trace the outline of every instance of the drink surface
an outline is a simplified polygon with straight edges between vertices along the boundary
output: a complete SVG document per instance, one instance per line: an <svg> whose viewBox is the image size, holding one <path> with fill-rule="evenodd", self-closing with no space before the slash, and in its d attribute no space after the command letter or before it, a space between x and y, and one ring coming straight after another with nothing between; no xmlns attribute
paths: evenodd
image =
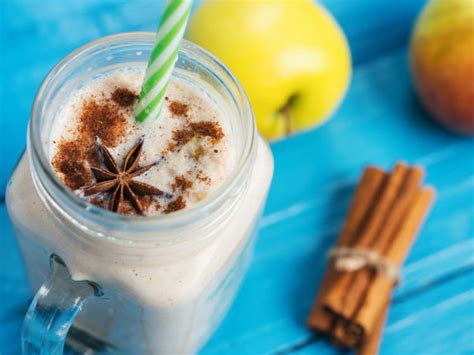
<svg viewBox="0 0 474 355"><path fill-rule="evenodd" d="M104 159L99 146L105 146L121 169L127 154L137 143L144 141L135 170L155 164L132 180L157 188L161 193L152 193L148 191L134 190L145 215L167 214L194 205L205 198L220 186L233 168L235 156L231 132L224 106L204 90L182 79L174 77L169 87L160 116L141 123L135 121L133 109L144 75L143 69L128 68L101 75L72 92L65 100L53 124L49 148L52 166L62 181L78 195L101 207L111 208L114 186L107 191L90 187L105 179L95 173L94 168L110 171L110 167ZM116 211L123 214L138 214L134 204L125 191L123 199Z"/></svg>

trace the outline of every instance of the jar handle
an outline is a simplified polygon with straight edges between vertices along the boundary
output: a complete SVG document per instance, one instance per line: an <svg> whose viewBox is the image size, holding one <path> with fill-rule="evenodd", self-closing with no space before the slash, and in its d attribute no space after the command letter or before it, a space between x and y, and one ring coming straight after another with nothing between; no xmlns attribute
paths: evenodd
<svg viewBox="0 0 474 355"><path fill-rule="evenodd" d="M53 254L50 259L50 274L37 293L31 303L25 317L22 328L22 354L39 354L58 355L63 353L66 337L70 327L84 302L90 295L98 294L98 289L95 285L88 281L76 281L72 280L68 268L62 259L58 256Z"/></svg>

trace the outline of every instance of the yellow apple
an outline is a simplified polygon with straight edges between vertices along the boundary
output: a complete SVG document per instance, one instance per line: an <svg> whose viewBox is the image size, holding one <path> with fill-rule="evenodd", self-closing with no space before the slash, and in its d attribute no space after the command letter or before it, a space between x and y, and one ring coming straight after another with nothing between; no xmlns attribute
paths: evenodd
<svg viewBox="0 0 474 355"><path fill-rule="evenodd" d="M321 124L338 106L346 92L351 77L351 61L349 48L343 32L329 13L320 5L308 0L267 0L263 1L249 0L211 0L203 2L194 14L189 24L187 38L207 49L225 63L241 82L251 102L260 132L268 139L274 139Z"/></svg>
<svg viewBox="0 0 474 355"><path fill-rule="evenodd" d="M435 118L447 127L461 134L474 135L474 0L433 0L427 4L418 19L413 34L411 44L411 63L415 83L422 101Z"/></svg>

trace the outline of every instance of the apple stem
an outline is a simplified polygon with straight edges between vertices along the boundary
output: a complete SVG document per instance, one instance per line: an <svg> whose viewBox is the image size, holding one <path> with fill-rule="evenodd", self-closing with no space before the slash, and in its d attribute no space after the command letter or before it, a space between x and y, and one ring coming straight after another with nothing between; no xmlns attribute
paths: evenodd
<svg viewBox="0 0 474 355"><path fill-rule="evenodd" d="M282 115L283 115L285 127L285 133L287 136L292 134L293 133L291 109L295 103L299 96L296 92L295 94L291 95L286 103L282 106L278 112Z"/></svg>
<svg viewBox="0 0 474 355"><path fill-rule="evenodd" d="M283 115L285 124L285 134L287 135L291 135L292 133L291 120L290 101L284 105L280 110L280 113Z"/></svg>

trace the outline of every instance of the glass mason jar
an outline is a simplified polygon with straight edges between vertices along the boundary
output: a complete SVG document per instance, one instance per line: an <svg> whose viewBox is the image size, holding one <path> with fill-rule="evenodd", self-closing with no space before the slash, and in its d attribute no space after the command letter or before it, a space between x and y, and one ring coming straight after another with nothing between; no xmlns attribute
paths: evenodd
<svg viewBox="0 0 474 355"><path fill-rule="evenodd" d="M240 85L227 68L214 57L196 45L186 41L182 44L174 73L200 87L213 87L213 95L219 95L229 114L231 132L237 142L235 167L220 188L195 206L171 214L145 218L120 215L94 206L79 198L59 181L51 167L48 141L55 115L70 92L97 76L127 66L145 66L152 49L155 36L151 33L126 33L103 38L83 46L65 58L48 74L37 95L32 110L26 150L12 175L7 192L7 205L32 288L37 293L25 318L22 334L23 352L48 354L62 353L66 336L68 344L81 351L92 349L98 352L163 354L161 353L194 353L209 337L227 311L250 261L256 224L265 201L273 171L272 155L267 145L258 135L249 102Z"/></svg>

